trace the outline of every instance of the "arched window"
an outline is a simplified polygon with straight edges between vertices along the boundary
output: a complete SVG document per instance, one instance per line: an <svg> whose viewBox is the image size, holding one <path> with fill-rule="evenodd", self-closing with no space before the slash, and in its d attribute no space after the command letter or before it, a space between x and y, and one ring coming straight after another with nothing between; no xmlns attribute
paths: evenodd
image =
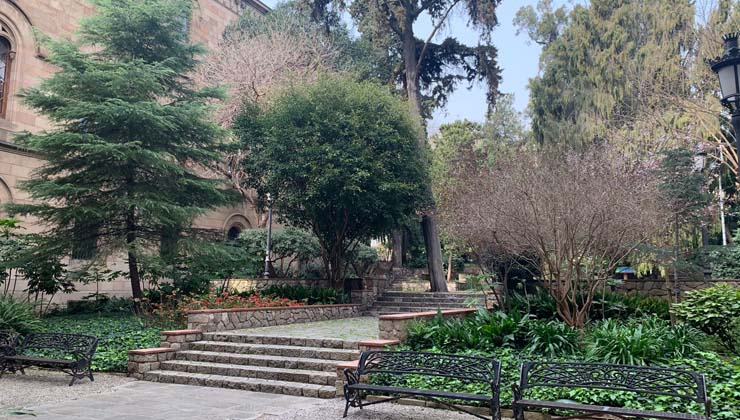
<svg viewBox="0 0 740 420"><path fill-rule="evenodd" d="M0 26L0 117L4 118L6 114L10 88L10 74L12 61L15 57L11 42L7 35L8 35L7 30L3 27Z"/></svg>
<svg viewBox="0 0 740 420"><path fill-rule="evenodd" d="M232 241L236 240L239 236L241 234L242 230L241 226L237 225L230 227L227 233L227 239L228 241Z"/></svg>

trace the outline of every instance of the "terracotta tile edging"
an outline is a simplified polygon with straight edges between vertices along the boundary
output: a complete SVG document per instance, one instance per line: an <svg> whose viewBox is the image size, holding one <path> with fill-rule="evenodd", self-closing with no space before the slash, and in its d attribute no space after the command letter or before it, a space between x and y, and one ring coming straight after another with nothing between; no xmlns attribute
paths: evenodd
<svg viewBox="0 0 740 420"><path fill-rule="evenodd" d="M428 311L426 312L414 312L384 315L379 316L379 320L403 320L417 318L426 318L435 316L440 312L436 311ZM474 308L470 308L466 309L455 309L443 310L441 311L442 315L451 315L471 313L478 311L478 309Z"/></svg>
<svg viewBox="0 0 740 420"><path fill-rule="evenodd" d="M237 308L213 309L192 310L187 312L188 315L193 314L225 313L226 312L243 312L262 311L293 310L315 309L324 308L359 307L363 305L351 304L341 304L337 305L308 305L296 306L274 307Z"/></svg>
<svg viewBox="0 0 740 420"><path fill-rule="evenodd" d="M341 370L346 369L357 369L359 365L359 360L352 360L354 361L350 361L342 362L336 365L337 369Z"/></svg>
<svg viewBox="0 0 740 420"><path fill-rule="evenodd" d="M164 353L175 352L175 350L171 348L165 347L161 347L157 348L153 348L141 349L129 350L128 353L130 355L147 355Z"/></svg>
<svg viewBox="0 0 740 420"><path fill-rule="evenodd" d="M198 330L172 330L170 331L161 331L160 335L171 336L189 335L194 334L202 334L202 331Z"/></svg>
<svg viewBox="0 0 740 420"><path fill-rule="evenodd" d="M389 346L397 345L401 344L399 340L365 340L358 343L359 346L370 347L379 347L381 348Z"/></svg>

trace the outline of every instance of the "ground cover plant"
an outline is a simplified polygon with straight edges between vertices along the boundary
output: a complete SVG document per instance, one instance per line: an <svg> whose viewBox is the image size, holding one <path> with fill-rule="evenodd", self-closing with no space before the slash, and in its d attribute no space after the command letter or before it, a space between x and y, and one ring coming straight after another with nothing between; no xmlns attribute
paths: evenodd
<svg viewBox="0 0 740 420"><path fill-rule="evenodd" d="M98 347L92 362L92 371L126 372L128 359L128 351L134 349L158 347L160 340L160 332L174 326L164 325L152 325L146 322L144 318L131 314L127 315L121 314L85 314L81 315L50 316L43 319L38 330L45 332L68 333L91 335L98 337L99 341Z"/></svg>

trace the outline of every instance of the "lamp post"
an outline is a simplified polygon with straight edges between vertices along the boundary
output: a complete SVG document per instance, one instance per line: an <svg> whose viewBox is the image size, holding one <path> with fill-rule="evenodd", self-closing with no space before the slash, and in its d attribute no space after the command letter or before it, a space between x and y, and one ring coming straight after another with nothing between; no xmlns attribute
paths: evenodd
<svg viewBox="0 0 740 420"><path fill-rule="evenodd" d="M270 265L271 267L271 261L270 257L271 253L271 243L272 221L272 208L273 200L270 193L267 192L266 199L268 206L268 221L266 246L266 250L265 263L263 277L266 278L270 278L271 274Z"/></svg>
<svg viewBox="0 0 740 420"><path fill-rule="evenodd" d="M735 138L735 143L736 151L740 146L737 140L740 129L740 50L738 47L738 37L740 33L735 32L723 36L724 46L724 51L723 55L709 62L711 68L718 76L722 96L721 103L731 112L731 121Z"/></svg>

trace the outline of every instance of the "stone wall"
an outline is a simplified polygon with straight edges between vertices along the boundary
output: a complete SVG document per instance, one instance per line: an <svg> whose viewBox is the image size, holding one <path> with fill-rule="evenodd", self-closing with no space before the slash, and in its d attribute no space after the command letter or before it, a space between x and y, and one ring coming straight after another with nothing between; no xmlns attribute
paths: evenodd
<svg viewBox="0 0 740 420"><path fill-rule="evenodd" d="M407 313L387 315L381 315L379 318L379 340L397 340L401 342L405 341L408 335L407 329L409 324L413 322L432 319L437 316L438 311L431 311L427 312ZM443 318L461 318L477 311L479 309L473 308L467 309L459 309L445 310L441 311Z"/></svg>
<svg viewBox="0 0 740 420"><path fill-rule="evenodd" d="M656 297L664 297L668 294L665 280L651 280L635 279L633 280L627 280L614 288L614 291L625 293L638 293ZM677 284L678 288L682 293L693 290L701 289L714 286L720 284L727 284L736 287L740 287L740 279L707 279L703 280L695 280L691 281L685 280L679 280ZM671 281L671 287L673 287L673 282Z"/></svg>
<svg viewBox="0 0 740 420"><path fill-rule="evenodd" d="M361 305L315 305L295 307L249 308L219 309L189 311L188 316L188 330L199 330L203 332L211 332L260 327L313 322L356 317L360 316L363 309Z"/></svg>

